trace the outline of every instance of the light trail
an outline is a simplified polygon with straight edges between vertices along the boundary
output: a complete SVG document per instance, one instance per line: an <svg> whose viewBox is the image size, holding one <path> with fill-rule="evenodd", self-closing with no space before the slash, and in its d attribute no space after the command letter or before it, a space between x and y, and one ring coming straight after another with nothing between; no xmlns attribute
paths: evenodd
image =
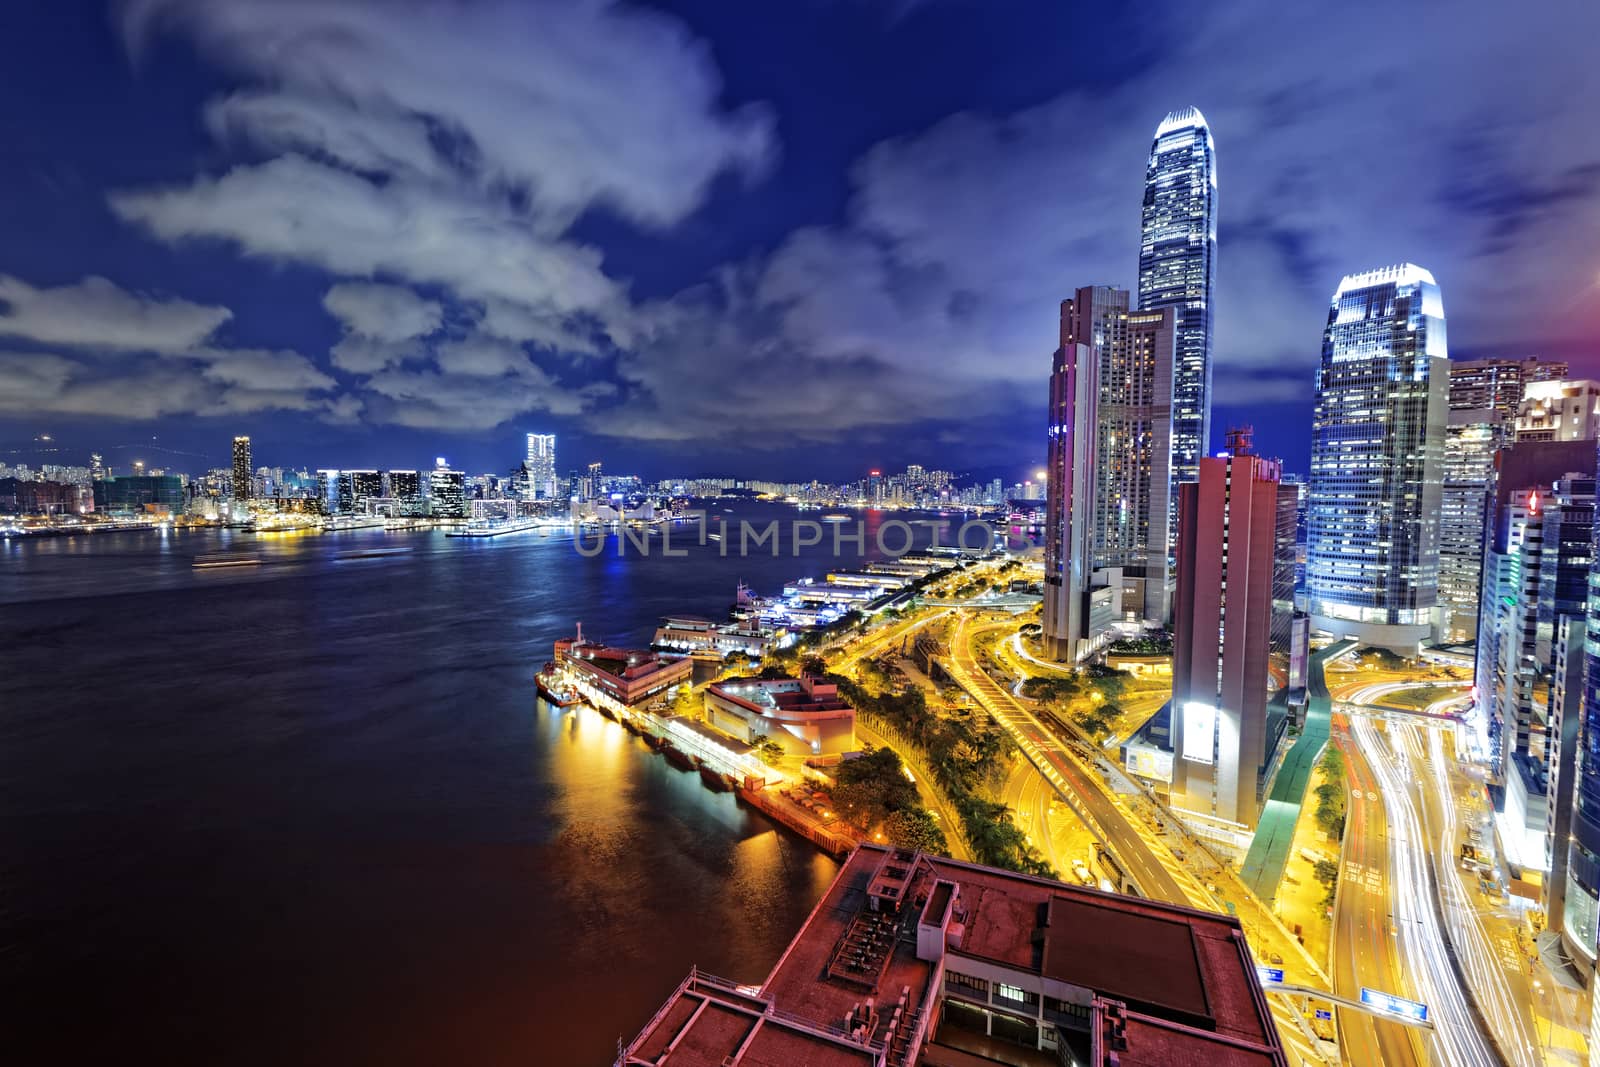
<svg viewBox="0 0 1600 1067"><path fill-rule="evenodd" d="M1430 878L1429 843L1411 791L1412 775L1408 753L1398 748L1387 752L1370 718L1350 717L1350 731L1376 778L1383 796L1388 825L1390 901L1396 936L1402 952L1402 970L1414 987L1417 999L1429 1005L1437 1025L1426 1041L1430 1063L1458 1067L1495 1067L1501 1062L1482 1034L1465 990L1461 986L1446 949L1445 932L1434 905L1435 891Z"/></svg>

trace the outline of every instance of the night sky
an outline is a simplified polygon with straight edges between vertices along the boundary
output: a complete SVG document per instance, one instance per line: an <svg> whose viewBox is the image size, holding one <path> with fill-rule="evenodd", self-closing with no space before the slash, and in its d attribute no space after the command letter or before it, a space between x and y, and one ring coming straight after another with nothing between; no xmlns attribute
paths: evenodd
<svg viewBox="0 0 1600 1067"><path fill-rule="evenodd" d="M1443 289L1452 356L1548 354L1600 375L1600 5L1577 0L1520 11L1501 2L1307 5L1237 2L1119 5L997 0L696 0L678 3L296 0L6 0L0 25L0 461L85 463L90 450L191 470L226 464L232 434L250 433L259 465L420 467L439 454L472 471L509 469L527 431L556 432L562 469L602 459L613 472L845 478L910 462L1020 480L1042 460L1046 385L1060 299L1082 284L1134 285L1143 172L1156 123L1173 108L1199 106L1217 139L1220 220L1213 448L1230 422L1254 422L1258 449L1306 469L1313 374L1329 297L1343 274L1409 260L1431 269Z"/></svg>

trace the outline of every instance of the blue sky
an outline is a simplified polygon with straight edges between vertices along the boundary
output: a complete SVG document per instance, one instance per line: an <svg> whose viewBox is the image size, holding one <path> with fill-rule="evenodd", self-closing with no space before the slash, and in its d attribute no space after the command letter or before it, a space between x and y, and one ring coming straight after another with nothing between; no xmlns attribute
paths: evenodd
<svg viewBox="0 0 1600 1067"><path fill-rule="evenodd" d="M417 466L440 454L474 471L508 469L526 431L558 433L563 468L603 459L611 470L837 477L914 462L1019 478L1042 458L1044 396L1059 300L1081 284L1133 284L1143 166L1155 124L1174 107L1200 106L1217 138L1220 216L1215 427L1253 421L1259 448L1304 469L1314 370L1328 298L1342 274L1407 260L1429 267L1443 288L1453 356L1546 353L1600 374L1600 142L1594 121L1600 8L1573 0L1515 20L1493 3L1347 3L1323 10L1235 0L1130 7L996 0L796 0L788 4L318 0L18 0L0 9L0 146L0 459L82 460L91 449L189 468L225 463L232 434L250 433L259 463L319 466ZM48 432L63 451L41 454L33 438Z"/></svg>

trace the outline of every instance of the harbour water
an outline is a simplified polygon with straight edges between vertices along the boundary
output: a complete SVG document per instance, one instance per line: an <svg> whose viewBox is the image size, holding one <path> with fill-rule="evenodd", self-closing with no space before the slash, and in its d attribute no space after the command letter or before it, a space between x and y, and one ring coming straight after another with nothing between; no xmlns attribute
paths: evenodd
<svg viewBox="0 0 1600 1067"><path fill-rule="evenodd" d="M579 619L591 637L639 645L669 611L722 617L741 578L760 593L837 565L828 543L778 557L726 558L691 541L689 559L577 554L565 535L447 539L439 531L361 531L316 536L149 532L0 543L0 977L7 1006L7 1063L50 1064L150 1059L169 1064L605 1064L692 965L748 982L762 978L836 869L811 846L650 752L641 740L588 709L557 710L535 699L531 675ZM195 555L254 555L259 565L195 569ZM726 518L794 518L788 509L749 504Z"/></svg>

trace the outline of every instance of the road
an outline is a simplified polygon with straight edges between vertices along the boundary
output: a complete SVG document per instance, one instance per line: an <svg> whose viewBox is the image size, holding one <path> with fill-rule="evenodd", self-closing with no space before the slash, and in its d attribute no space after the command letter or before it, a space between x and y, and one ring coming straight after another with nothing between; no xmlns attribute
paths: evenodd
<svg viewBox="0 0 1600 1067"><path fill-rule="evenodd" d="M1425 1062L1456 1067L1492 1067L1501 1061L1480 1025L1475 1011L1451 961L1445 926L1437 906L1439 887L1457 886L1452 843L1440 857L1441 838L1428 830L1424 810L1428 772L1423 769L1407 736L1412 727L1391 725L1392 736L1382 736L1370 716L1343 716L1346 732L1342 744L1350 764L1352 793L1360 782L1364 809L1375 807L1374 795L1381 797L1383 838L1368 837L1379 825L1367 809L1348 835L1346 877L1351 879L1341 889L1336 945L1369 936L1374 912L1351 914L1347 909L1359 909L1357 884L1384 903L1386 930L1391 932L1398 958L1385 961L1381 952L1364 957L1353 947L1346 979L1364 985L1378 979L1392 982L1386 991L1427 1003L1436 1028L1425 1038ZM1350 864L1357 855L1363 859L1362 884L1351 878ZM1378 887L1372 888L1369 873L1376 871ZM1518 1057L1515 1064L1538 1062Z"/></svg>
<svg viewBox="0 0 1600 1067"><path fill-rule="evenodd" d="M1396 938L1391 931L1392 889L1386 874L1389 869L1386 813L1375 777L1350 736L1344 716L1335 716L1332 739L1345 757L1349 796L1345 843L1330 954L1335 993L1358 1000L1363 986L1413 998L1413 990L1403 978ZM1419 1067L1428 1063L1414 1029L1400 1023L1379 1021L1361 1013L1344 1011L1338 1013L1341 1048L1346 1059L1353 1064L1383 1064L1387 1067Z"/></svg>

